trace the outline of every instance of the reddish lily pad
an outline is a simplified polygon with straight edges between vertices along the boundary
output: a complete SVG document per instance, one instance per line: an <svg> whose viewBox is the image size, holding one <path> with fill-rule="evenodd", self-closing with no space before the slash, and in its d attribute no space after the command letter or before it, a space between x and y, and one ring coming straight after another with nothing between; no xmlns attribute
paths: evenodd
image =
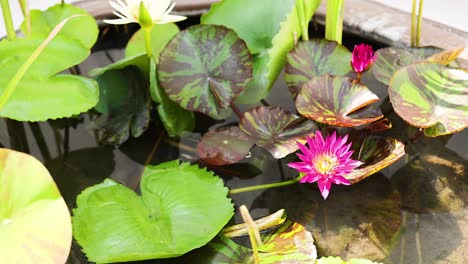
<svg viewBox="0 0 468 264"><path fill-rule="evenodd" d="M395 72L399 69L405 66L418 62L422 61L427 58L435 54L442 52L443 50L439 48L431 47L424 47L412 49L402 48L394 48L390 47L390 48L379 49L376 53L377 53L377 59L373 65L372 71L377 80L385 84L389 84L390 80Z"/></svg>
<svg viewBox="0 0 468 264"><path fill-rule="evenodd" d="M214 165L226 165L236 163L245 158L251 148L254 144L237 126L228 127L212 130L204 134L197 148L199 156L208 163Z"/></svg>
<svg viewBox="0 0 468 264"><path fill-rule="evenodd" d="M389 96L396 113L407 122L413 126L423 128L426 136L434 137L454 133L462 130L468 126L468 71L461 69L449 68L439 64L431 63L419 63L404 67L396 72L389 85Z"/></svg>
<svg viewBox="0 0 468 264"><path fill-rule="evenodd" d="M277 159L282 158L289 154L294 152L298 149L297 142L305 143L307 136L313 136L317 126L314 122L297 116L292 114L286 110L279 107L270 107L261 106L252 109L244 114L240 121L239 126L242 131L254 142L258 145L267 150Z"/></svg>
<svg viewBox="0 0 468 264"><path fill-rule="evenodd" d="M57 187L48 171L41 162L29 155L7 149L0 149L0 257L1 263L65 263L69 254L72 240L72 231L70 213Z"/></svg>
<svg viewBox="0 0 468 264"><path fill-rule="evenodd" d="M439 53L437 53L427 58L425 61L435 63L441 64L448 65L454 61L463 51L465 47L462 47L451 50L446 50Z"/></svg>
<svg viewBox="0 0 468 264"><path fill-rule="evenodd" d="M325 75L313 79L306 84L296 98L296 107L300 114L315 121L335 126L352 127L363 125L373 122L383 117L378 105L374 103L380 99L364 85L353 81L349 78L336 76Z"/></svg>
<svg viewBox="0 0 468 264"><path fill-rule="evenodd" d="M351 62L352 53L344 46L336 42L323 39L315 39L308 41L299 43L294 50L289 53L287 57L287 62L285 66L285 80L294 99L305 84L312 78L327 74L334 75L344 75L352 71L350 62Z"/></svg>
<svg viewBox="0 0 468 264"><path fill-rule="evenodd" d="M353 184L354 184L391 165L405 155L405 145L396 139L388 137L368 136L360 146L359 149L355 149L355 155L361 156L357 158L364 164L354 170L350 173L343 176Z"/></svg>
<svg viewBox="0 0 468 264"><path fill-rule="evenodd" d="M161 54L157 68L158 72L158 80L171 100L176 102L185 109L201 112L217 119L221 119L227 116L226 110L234 99L241 93L248 82L252 77L252 59L249 51L244 41L238 37L234 31L223 26L207 25L195 25L181 32L172 39Z"/></svg>

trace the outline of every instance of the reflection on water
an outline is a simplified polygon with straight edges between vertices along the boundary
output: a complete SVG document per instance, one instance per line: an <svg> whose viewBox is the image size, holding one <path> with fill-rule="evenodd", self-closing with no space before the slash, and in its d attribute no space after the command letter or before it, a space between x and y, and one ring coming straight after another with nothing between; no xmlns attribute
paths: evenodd
<svg viewBox="0 0 468 264"><path fill-rule="evenodd" d="M338 255L345 259L357 257L379 260L389 263L463 263L467 259L468 239L467 211L468 195L468 129L454 135L435 138L421 137L406 147L407 154L401 161L353 186L334 186L328 199L324 201L315 185L297 185L272 190L238 194L232 197L237 207L244 204L250 207L253 217L261 217L282 208L286 209L290 219L306 226L314 235L320 255ZM208 166L200 161L195 152L197 141L205 128L215 123L204 118L199 118L200 123L208 124L194 133L189 133L179 139L168 139L159 124L152 124L150 129L139 138L130 140L118 148L99 146L89 126L88 116L83 114L84 119L73 127L73 119L66 122L45 122L38 125L24 124L27 142L22 142L22 148L29 149L30 153L44 162L53 176L70 208L74 206L76 195L87 187L102 181L108 176L133 188L137 186L145 164L155 164L178 158ZM273 160L269 153L258 147L254 147L249 158L239 164L222 167L208 167L222 177L230 188L281 181L295 177L295 172L287 167L286 163L295 159L293 154L280 161ZM385 134L406 141L415 133L415 129L409 127L397 116L390 113L393 129ZM273 89L273 94L266 100L272 104L279 104L293 111L292 100L283 94L287 89L283 81L279 81ZM0 145L10 148L19 142L8 136L6 121L2 120L0 124ZM371 75L365 74L364 79L372 89L380 89L377 94L386 97L384 87L373 80ZM75 246L69 263L84 263L84 259ZM178 259L157 261L157 263L190 263L191 254ZM83 72L98 66L95 61L87 61ZM382 109L388 109L388 102L382 101ZM236 215L231 222L240 222L240 216ZM112 51L113 56L121 56L121 51Z"/></svg>

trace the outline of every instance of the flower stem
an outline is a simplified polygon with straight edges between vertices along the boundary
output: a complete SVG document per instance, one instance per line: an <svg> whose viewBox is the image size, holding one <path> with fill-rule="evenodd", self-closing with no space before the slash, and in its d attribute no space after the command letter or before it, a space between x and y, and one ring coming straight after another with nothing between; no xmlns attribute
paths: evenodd
<svg viewBox="0 0 468 264"><path fill-rule="evenodd" d="M147 54L150 59L152 57L152 53L151 38L152 27L148 27L150 28L142 28L145 34L145 42Z"/></svg>
<svg viewBox="0 0 468 264"><path fill-rule="evenodd" d="M16 37L16 35L12 19L11 12L8 0L0 0L0 5L2 9L3 17L4 23L5 21L5 26L7 33L7 39L10 40L10 41L15 39Z"/></svg>
<svg viewBox="0 0 468 264"><path fill-rule="evenodd" d="M298 177L297 179L281 182L268 184L258 185L245 187L241 188L233 189L229 191L229 194L236 194L240 193L253 191L260 190L275 188L285 186L291 185L296 183L299 181Z"/></svg>
<svg viewBox="0 0 468 264"><path fill-rule="evenodd" d="M416 12L417 0L413 0L412 3L412 8L411 25L411 30L410 43L411 47L415 47L416 26Z"/></svg>
<svg viewBox="0 0 468 264"><path fill-rule="evenodd" d="M237 106L232 102L230 105L231 108L238 117L240 120L243 116L243 114Z"/></svg>
<svg viewBox="0 0 468 264"><path fill-rule="evenodd" d="M424 0L419 0L418 20L417 27L415 43L417 48L418 47L420 46L421 33L422 24L423 20L422 22L423 15L422 17L423 10Z"/></svg>

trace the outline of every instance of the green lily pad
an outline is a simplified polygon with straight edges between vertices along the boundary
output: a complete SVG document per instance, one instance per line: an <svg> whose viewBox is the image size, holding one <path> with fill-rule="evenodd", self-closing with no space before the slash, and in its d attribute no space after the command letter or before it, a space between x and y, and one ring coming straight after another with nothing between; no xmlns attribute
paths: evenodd
<svg viewBox="0 0 468 264"><path fill-rule="evenodd" d="M255 144L236 126L229 127L209 131L203 135L203 136L197 147L198 153L201 158L208 163L214 165L226 165L236 163L245 158L251 148Z"/></svg>
<svg viewBox="0 0 468 264"><path fill-rule="evenodd" d="M151 42L153 59L157 62L159 60L159 56L162 51L172 38L177 35L180 31L177 25L173 23L169 23L167 24L157 24L153 25L151 33ZM145 33L143 29L140 29L130 38L125 49L125 57L132 57L146 52Z"/></svg>
<svg viewBox="0 0 468 264"><path fill-rule="evenodd" d="M313 136L317 129L317 125L311 121L292 114L286 110L279 107L270 107L260 106L252 109L245 113L239 123L240 129L254 142L261 147L267 150L277 159L282 158L291 153L295 152L298 148L297 142L306 143L306 136Z"/></svg>
<svg viewBox="0 0 468 264"><path fill-rule="evenodd" d="M212 5L210 11L204 14L201 19L202 24L217 24L226 26L233 29L238 33L240 37L246 41L248 47L253 55L253 79L248 82L244 92L236 99L236 103L251 104L259 102L262 99L267 97L270 90L284 66L286 59L286 55L294 46L294 34L300 34L301 30L296 9L296 0L225 0ZM304 21L312 19L310 18L304 18Z"/></svg>
<svg viewBox="0 0 468 264"><path fill-rule="evenodd" d="M173 23L167 24L158 24L153 26L151 34L152 55L153 59L150 63L149 75L151 98L158 104L157 109L160 118L169 136L173 137L181 134L185 131L192 131L195 125L195 118L192 112L184 109L176 103L170 100L160 85L157 80L156 64L159 60L160 54L169 41L179 32L179 28ZM144 34L144 30L141 29L135 33L129 41L125 50L125 56L128 57L144 54L146 55L146 47Z"/></svg>
<svg viewBox="0 0 468 264"><path fill-rule="evenodd" d="M31 11L32 32L27 38L18 38L12 41L0 41L0 63L2 70L2 76L0 80L0 94L5 95L6 89L11 94L0 112L0 116L23 121L40 121L71 116L86 111L95 105L98 100L98 85L92 80L84 77L59 73L85 60L90 55L90 50L97 38L98 32L97 25L93 17L82 10L69 5L56 5L43 12ZM47 37L56 26L60 29L54 38L46 41ZM32 55L34 51L39 52L38 57L34 59ZM49 43L44 47L39 46L44 43ZM64 21L63 17L70 18ZM61 29L61 23L65 23ZM24 72L20 71L21 67Z"/></svg>
<svg viewBox="0 0 468 264"><path fill-rule="evenodd" d="M181 32L171 40L161 54L157 68L159 82L166 92L169 98L184 108L193 111L197 111L208 115L216 119L221 119L231 113L226 111L230 106L231 102L241 93L252 76L252 59L249 51L244 41L239 38L235 32L223 26L207 25L195 25Z"/></svg>
<svg viewBox="0 0 468 264"><path fill-rule="evenodd" d="M405 155L405 145L396 139L388 137L369 136L360 144L356 145L360 147L355 150L355 156L362 155L358 158L364 164L344 176L347 179L353 184L354 184L381 170L397 161Z"/></svg>
<svg viewBox="0 0 468 264"><path fill-rule="evenodd" d="M149 127L151 103L148 88L147 79L139 67L146 67L148 60L145 54L140 56L131 57L124 59L101 69L94 69L90 74L97 75L96 79L99 84L100 94L100 99L95 109L104 114L94 120L93 126L97 131L97 137L99 142L106 144L119 145L126 141L131 134L134 137L139 137Z"/></svg>
<svg viewBox="0 0 468 264"><path fill-rule="evenodd" d="M261 235L263 246L258 247L260 263L265 264L280 264L295 263L299 264L314 263L317 257L317 253L312 235L302 225L287 220L279 229L274 232L267 235ZM219 235L200 252L193 258L189 257L192 263L214 264L225 263L237 263L254 264L253 251L249 248L241 246L223 235Z"/></svg>
<svg viewBox="0 0 468 264"><path fill-rule="evenodd" d="M305 84L315 77L328 74L341 76L353 71L351 65L351 61L352 53L345 47L337 42L324 39L315 39L299 43L287 56L287 62L285 66L285 79L292 96L295 98Z"/></svg>
<svg viewBox="0 0 468 264"><path fill-rule="evenodd" d="M420 63L407 66L397 71L389 84L389 96L396 113L407 122L413 126L423 128L426 136L434 137L454 133L464 129L468 126L468 71L461 69L449 68L439 64L431 63Z"/></svg>
<svg viewBox="0 0 468 264"><path fill-rule="evenodd" d="M0 149L0 257L3 263L65 263L69 254L72 238L70 216L68 209L48 170L35 158L26 154L6 149Z"/></svg>
<svg viewBox="0 0 468 264"><path fill-rule="evenodd" d="M141 197L128 188L112 180L108 179L101 183L85 190L77 197L77 207L74 211L73 224L74 236L91 261L102 263L130 261L159 258L169 258L184 254L209 242L233 216L233 206L227 197L228 189L223 185L223 181L212 173L193 165L176 160L155 166L147 166L141 179Z"/></svg>
<svg viewBox="0 0 468 264"><path fill-rule="evenodd" d="M324 76L314 78L306 84L296 98L296 107L299 113L304 116L315 121L335 126L352 127L363 125L373 122L383 117L378 104L374 104L380 99L376 95L369 90L365 85L355 82L349 78L337 76L323 75Z"/></svg>
<svg viewBox="0 0 468 264"><path fill-rule="evenodd" d="M433 47L424 47L411 49L403 48L395 48L392 47L380 49L376 51L377 58L372 67L372 71L377 80L387 85L388 85L394 73L401 68L414 63L422 61L427 58L442 51L442 49Z"/></svg>

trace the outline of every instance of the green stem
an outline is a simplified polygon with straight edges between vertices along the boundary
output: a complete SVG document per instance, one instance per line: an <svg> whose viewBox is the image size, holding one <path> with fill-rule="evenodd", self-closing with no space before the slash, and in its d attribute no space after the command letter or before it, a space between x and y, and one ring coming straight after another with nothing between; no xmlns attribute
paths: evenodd
<svg viewBox="0 0 468 264"><path fill-rule="evenodd" d="M304 4L304 0L297 0L296 3L296 7L299 21L301 30L301 35L303 40L305 41L309 40L307 25L308 25L306 14L305 6Z"/></svg>
<svg viewBox="0 0 468 264"><path fill-rule="evenodd" d="M344 9L344 0L327 0L326 23L326 27L325 38L329 40L335 41L341 44L342 40L343 21Z"/></svg>
<svg viewBox="0 0 468 264"><path fill-rule="evenodd" d="M31 28L30 15L28 3L28 0L18 0L18 1L20 5L26 26L26 30L25 35L28 36L30 35Z"/></svg>
<svg viewBox="0 0 468 264"><path fill-rule="evenodd" d="M417 0L413 0L412 4L412 8L411 25L411 30L410 43L411 47L415 47L416 26L416 12Z"/></svg>
<svg viewBox="0 0 468 264"><path fill-rule="evenodd" d="M420 2L419 1L418 19L416 35L416 47L419 47L420 45L421 33L422 23L423 15L422 17L423 10L424 0L419 0Z"/></svg>
<svg viewBox="0 0 468 264"><path fill-rule="evenodd" d="M152 27L148 28L143 28L144 33L145 37L145 44L148 57L150 58L152 57L152 53L151 38Z"/></svg>
<svg viewBox="0 0 468 264"><path fill-rule="evenodd" d="M229 191L229 194L236 194L240 193L253 191L267 189L274 188L291 185L296 183L300 180L298 178L296 179L287 181L276 183L267 184L251 186L241 188L233 189Z"/></svg>
<svg viewBox="0 0 468 264"><path fill-rule="evenodd" d="M12 19L11 12L8 0L0 0L0 5L2 9L3 17L5 23L5 27L7 32L7 36L8 40L13 40L16 38L16 34L13 23Z"/></svg>

